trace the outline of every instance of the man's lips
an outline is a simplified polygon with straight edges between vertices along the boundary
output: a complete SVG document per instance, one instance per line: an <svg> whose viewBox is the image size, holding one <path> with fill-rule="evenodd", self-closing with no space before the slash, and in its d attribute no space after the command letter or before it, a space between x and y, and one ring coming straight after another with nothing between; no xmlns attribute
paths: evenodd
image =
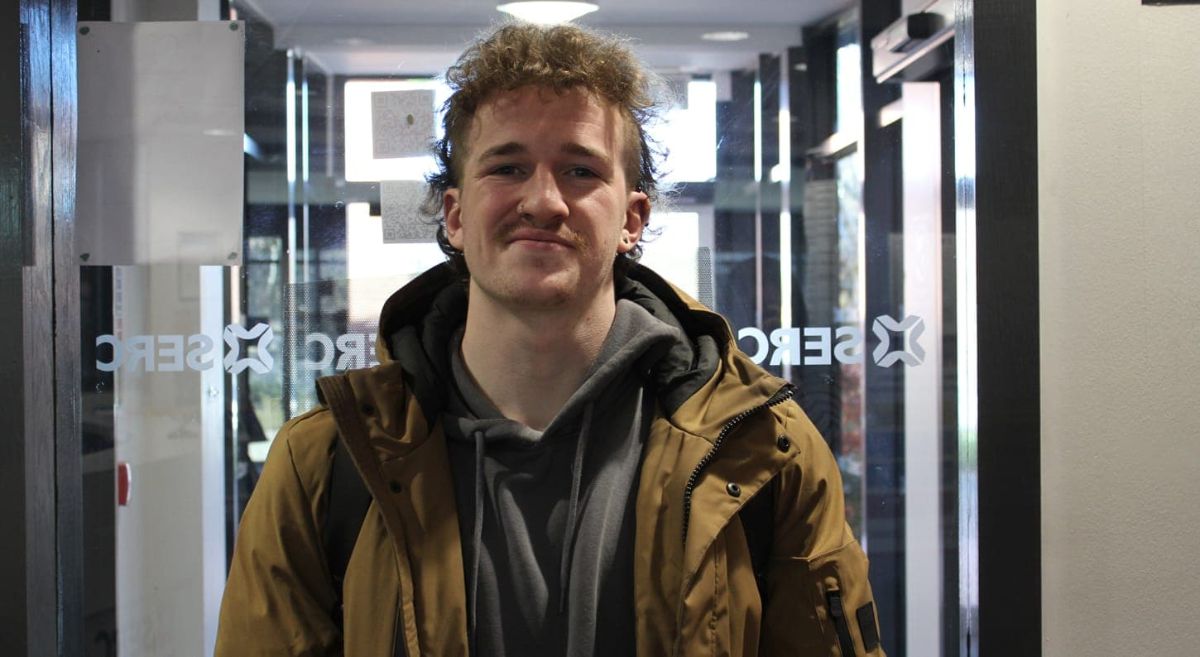
<svg viewBox="0 0 1200 657"><path fill-rule="evenodd" d="M576 248L575 243L569 239L554 233L525 229L514 231L508 235L506 241L510 244L517 242L526 242L549 247L555 245L570 248Z"/></svg>

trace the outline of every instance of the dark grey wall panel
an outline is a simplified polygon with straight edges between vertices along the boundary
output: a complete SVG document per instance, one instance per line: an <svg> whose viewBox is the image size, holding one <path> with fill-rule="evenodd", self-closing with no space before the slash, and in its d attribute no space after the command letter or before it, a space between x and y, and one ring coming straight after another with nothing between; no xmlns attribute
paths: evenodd
<svg viewBox="0 0 1200 657"><path fill-rule="evenodd" d="M83 626L84 586L83 554L84 538L83 526L80 367L80 267L75 247L76 157L77 129L76 30L77 12L74 0L51 0L50 27L52 48L50 74L53 99L53 228L55 328L54 332L55 430L57 498L58 574L60 589L60 655L85 655Z"/></svg>
<svg viewBox="0 0 1200 657"><path fill-rule="evenodd" d="M52 256L51 249L52 194L51 167L50 7L47 0L27 0L6 4L0 16L1 43L12 48L1 57L4 111L0 133L0 157L4 158L0 223L5 240L3 261L0 265L0 308L4 309L4 321L0 321L0 421L5 429L0 442L0 512L6 520L0 536L0 642L6 655L56 655L55 503Z"/></svg>

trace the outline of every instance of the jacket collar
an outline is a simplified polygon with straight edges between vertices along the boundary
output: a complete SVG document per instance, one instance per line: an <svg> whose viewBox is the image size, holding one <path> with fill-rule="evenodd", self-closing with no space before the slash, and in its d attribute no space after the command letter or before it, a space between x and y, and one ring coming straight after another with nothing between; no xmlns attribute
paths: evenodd
<svg viewBox="0 0 1200 657"><path fill-rule="evenodd" d="M721 317L674 287L650 269L635 265L618 285L617 296L634 301L661 320L679 328L687 339L667 346L665 353L656 353L646 361L654 363L645 374L653 384L665 415L684 431L712 438L733 413L763 403L783 385L783 381L770 377L738 353L729 325ZM380 363L398 362L406 383L415 396L426 418L438 418L445 406L445 381L451 379L446 347L451 333L465 321L467 302L466 285L448 264L439 265L425 272L393 294L384 305L379 324L377 350Z"/></svg>

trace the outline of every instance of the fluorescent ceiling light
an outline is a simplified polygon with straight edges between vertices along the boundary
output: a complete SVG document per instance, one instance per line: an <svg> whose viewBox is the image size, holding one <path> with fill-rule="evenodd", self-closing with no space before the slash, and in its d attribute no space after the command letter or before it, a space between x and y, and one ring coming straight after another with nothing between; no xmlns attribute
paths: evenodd
<svg viewBox="0 0 1200 657"><path fill-rule="evenodd" d="M564 23L598 10L598 5L591 2L569 1L516 1L497 5L498 10L529 22L545 25Z"/></svg>
<svg viewBox="0 0 1200 657"><path fill-rule="evenodd" d="M749 38L749 33L741 31L717 31L703 34L702 39L711 41L726 42L741 41Z"/></svg>

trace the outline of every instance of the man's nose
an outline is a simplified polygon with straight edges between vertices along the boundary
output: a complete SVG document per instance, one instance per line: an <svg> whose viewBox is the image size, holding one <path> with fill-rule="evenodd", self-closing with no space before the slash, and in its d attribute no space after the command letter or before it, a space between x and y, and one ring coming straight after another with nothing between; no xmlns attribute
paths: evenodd
<svg viewBox="0 0 1200 657"><path fill-rule="evenodd" d="M557 179L551 171L539 169L527 180L523 190L523 197L519 210L523 216L533 223L538 226L555 224L563 221L567 216L569 209Z"/></svg>

